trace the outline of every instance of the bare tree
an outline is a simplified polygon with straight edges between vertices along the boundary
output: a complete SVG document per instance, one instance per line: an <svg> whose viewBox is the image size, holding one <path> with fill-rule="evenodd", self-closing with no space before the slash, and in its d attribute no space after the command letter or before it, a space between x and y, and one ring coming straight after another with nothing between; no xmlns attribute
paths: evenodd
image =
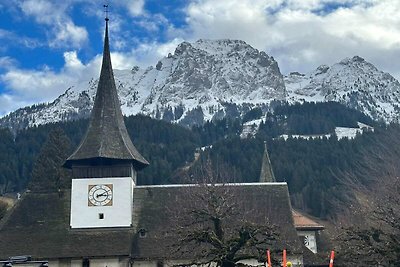
<svg viewBox="0 0 400 267"><path fill-rule="evenodd" d="M375 266L400 266L400 178L392 175L381 180L380 187L373 191L369 191L370 204L367 208L360 211L363 216L363 220L350 227L344 227L342 232L336 238L338 246L337 248L340 252L338 259L342 264L350 265Z"/></svg>
<svg viewBox="0 0 400 267"><path fill-rule="evenodd" d="M232 186L225 184L216 184L212 183L214 175L212 172L211 164L209 160L203 169L206 183L183 187L182 194L176 198L179 203L169 210L170 215L174 221L174 236L178 237L173 246L179 253L191 255L193 264L205 264L213 262L222 267L227 267L234 266L241 260L252 258L264 258L263 256L267 247L271 247L272 242L277 239L276 227L267 221L261 223L253 218L256 211L247 208L243 200L243 196L240 195L240 190L238 186Z"/></svg>

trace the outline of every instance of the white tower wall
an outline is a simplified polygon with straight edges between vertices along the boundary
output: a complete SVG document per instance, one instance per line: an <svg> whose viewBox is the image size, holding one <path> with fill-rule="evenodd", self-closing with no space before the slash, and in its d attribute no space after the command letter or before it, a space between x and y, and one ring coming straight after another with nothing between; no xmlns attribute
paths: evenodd
<svg viewBox="0 0 400 267"><path fill-rule="evenodd" d="M134 184L132 178L128 177L123 178L101 178L79 179L72 179L71 202L71 213L70 224L71 228L94 228L117 227L130 227L132 223L133 193L133 188ZM99 186L104 185L112 189L112 200L105 204L96 206L89 201L89 190L95 186L101 187ZM103 198L101 195L99 198Z"/></svg>

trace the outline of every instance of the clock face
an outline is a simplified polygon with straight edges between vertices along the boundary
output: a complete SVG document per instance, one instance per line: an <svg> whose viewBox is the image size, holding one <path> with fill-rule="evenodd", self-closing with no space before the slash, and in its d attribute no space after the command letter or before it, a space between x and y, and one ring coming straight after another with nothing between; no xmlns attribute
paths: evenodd
<svg viewBox="0 0 400 267"><path fill-rule="evenodd" d="M112 206L113 194L113 185L111 184L100 184L96 185L89 185L88 188L88 206Z"/></svg>

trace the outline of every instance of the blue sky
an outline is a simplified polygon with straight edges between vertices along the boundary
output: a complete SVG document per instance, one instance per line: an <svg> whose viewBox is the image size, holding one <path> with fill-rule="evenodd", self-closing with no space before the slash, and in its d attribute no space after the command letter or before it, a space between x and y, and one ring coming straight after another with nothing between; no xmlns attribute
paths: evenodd
<svg viewBox="0 0 400 267"><path fill-rule="evenodd" d="M36 103L51 101L71 86L98 76L101 55L104 26L103 4L108 1L110 21L110 36L113 64L114 68L127 69L137 65L144 67L155 64L160 58L173 51L181 41L195 41L200 38L215 39L229 38L243 40L260 50L264 50L278 61L281 71L285 74L291 71L309 72L322 64L333 64L344 58L359 55L374 64L380 69L386 71L399 78L400 70L396 59L400 56L400 1L396 0L120 0L116 1L82 0L16 0L12 1L0 0L0 14L2 18L0 31L0 116L17 108Z"/></svg>

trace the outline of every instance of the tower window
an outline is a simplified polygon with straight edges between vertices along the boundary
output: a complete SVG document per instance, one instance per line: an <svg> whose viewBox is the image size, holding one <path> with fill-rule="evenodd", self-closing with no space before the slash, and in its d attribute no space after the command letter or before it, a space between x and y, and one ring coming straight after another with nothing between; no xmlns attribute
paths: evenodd
<svg viewBox="0 0 400 267"><path fill-rule="evenodd" d="M104 219L104 213L99 213L98 216L99 214L99 219L102 219L100 220Z"/></svg>

